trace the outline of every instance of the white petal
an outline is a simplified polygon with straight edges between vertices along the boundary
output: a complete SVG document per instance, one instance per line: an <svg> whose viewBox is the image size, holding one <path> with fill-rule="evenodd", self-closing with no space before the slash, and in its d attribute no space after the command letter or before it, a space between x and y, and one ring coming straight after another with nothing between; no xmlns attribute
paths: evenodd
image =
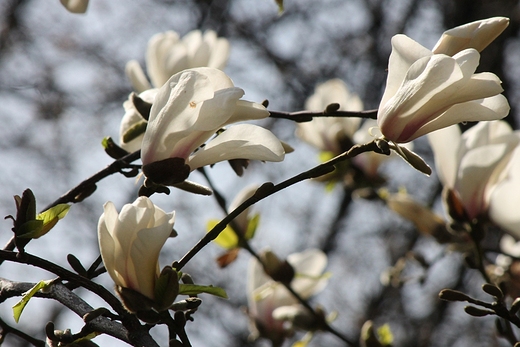
<svg viewBox="0 0 520 347"><path fill-rule="evenodd" d="M380 104L380 107L386 104L388 100L396 94L404 79L410 66L418 60L425 57L431 56L433 53L412 39L404 35L396 35L391 39L392 47L392 51L389 60L388 69L388 73L385 91Z"/></svg>
<svg viewBox="0 0 520 347"><path fill-rule="evenodd" d="M126 63L125 72L131 83L133 88L136 92L140 93L152 88L141 67L139 63L135 60L132 60Z"/></svg>
<svg viewBox="0 0 520 347"><path fill-rule="evenodd" d="M434 154L436 171L442 184L451 188L454 188L459 164L458 148L461 141L461 132L457 124L449 127L432 132L428 134L428 139Z"/></svg>
<svg viewBox="0 0 520 347"><path fill-rule="evenodd" d="M278 139L269 130L250 124L239 124L228 129L209 142L202 148L195 153L189 160L187 164L190 165L191 170L207 165L222 161L233 159L247 159L273 161L282 161L284 157L284 152L283 147Z"/></svg>

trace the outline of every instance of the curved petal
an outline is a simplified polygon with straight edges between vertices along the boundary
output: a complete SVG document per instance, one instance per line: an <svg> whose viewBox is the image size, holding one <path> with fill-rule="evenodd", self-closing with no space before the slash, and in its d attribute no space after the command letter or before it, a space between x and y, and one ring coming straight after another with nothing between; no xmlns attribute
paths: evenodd
<svg viewBox="0 0 520 347"><path fill-rule="evenodd" d="M134 90L140 93L152 88L141 67L139 63L135 60L131 60L127 62L125 68L125 72L131 83Z"/></svg>
<svg viewBox="0 0 520 347"><path fill-rule="evenodd" d="M381 101L380 106L385 105L391 97L395 95L404 80L408 70L416 61L422 58L431 56L433 53L412 39L404 35L394 35L391 40L392 46L392 51L389 60L388 69L388 73L385 91Z"/></svg>
<svg viewBox="0 0 520 347"><path fill-rule="evenodd" d="M518 212L518 206L520 206L520 194L518 194L520 187L520 149L517 148L514 152L510 160L510 164L507 177L495 188L490 197L489 208L489 216L495 223L503 228L517 239L520 239L520 215Z"/></svg>
<svg viewBox="0 0 520 347"><path fill-rule="evenodd" d="M273 161L282 161L284 158L284 150L279 139L268 130L251 124L241 124L231 127L217 136L194 154L187 163L192 170L207 165L226 160L235 159L247 159Z"/></svg>
<svg viewBox="0 0 520 347"><path fill-rule="evenodd" d="M458 125L454 125L427 134L428 139L434 154L435 164L436 171L442 184L454 189L460 158L458 155L458 149L461 142L461 132Z"/></svg>
<svg viewBox="0 0 520 347"><path fill-rule="evenodd" d="M238 100L236 103L235 108L231 116L228 120L224 125L226 125L237 122L249 120L254 120L267 118L270 114L264 106L258 103L248 101L244 100Z"/></svg>
<svg viewBox="0 0 520 347"><path fill-rule="evenodd" d="M224 38L219 38L212 47L211 56L208 62L208 67L216 68L222 70L226 65L229 57L230 45L228 40Z"/></svg>
<svg viewBox="0 0 520 347"><path fill-rule="evenodd" d="M507 99L502 95L500 94L492 97L458 104L451 107L440 116L426 124L410 137L405 140L405 142L413 140L421 136L439 129L463 122L474 121L488 121L502 119L508 115L510 108Z"/></svg>

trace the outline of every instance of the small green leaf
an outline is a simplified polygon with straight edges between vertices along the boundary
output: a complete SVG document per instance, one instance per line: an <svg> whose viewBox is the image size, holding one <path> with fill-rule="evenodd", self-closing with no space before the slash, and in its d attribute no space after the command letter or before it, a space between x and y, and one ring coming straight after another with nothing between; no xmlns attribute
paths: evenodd
<svg viewBox="0 0 520 347"><path fill-rule="evenodd" d="M179 295L195 295L203 293L211 294L212 295L227 299L228 297L224 289L219 287L216 287L211 285L205 286L206 285L186 284L179 284Z"/></svg>
<svg viewBox="0 0 520 347"><path fill-rule="evenodd" d="M42 226L39 228L35 228L32 230L24 233L19 237L28 238L38 238L44 235L52 229L57 223L60 219L64 218L70 209L70 205L66 204L59 204L43 212L38 215L35 222L39 222Z"/></svg>
<svg viewBox="0 0 520 347"><path fill-rule="evenodd" d="M255 234L259 224L260 219L260 215L259 214L255 214L250 219L248 223L247 229L244 238L245 236L245 240L249 240L253 238Z"/></svg>
<svg viewBox="0 0 520 347"><path fill-rule="evenodd" d="M275 1L278 6L280 16L282 13L283 15L284 9L284 5L283 1L285 0L275 0Z"/></svg>
<svg viewBox="0 0 520 347"><path fill-rule="evenodd" d="M154 289L154 296L157 310L161 311L167 309L173 302L177 296L179 291L179 281L178 272L174 270L171 266L164 267L156 281Z"/></svg>
<svg viewBox="0 0 520 347"><path fill-rule="evenodd" d="M215 238L214 242L220 246L226 249L230 249L238 247L238 238L234 230L230 226L226 226L226 228ZM207 230L209 231L213 229L219 222L218 220L210 220L207 224Z"/></svg>
<svg viewBox="0 0 520 347"><path fill-rule="evenodd" d="M47 288L53 280L49 280L45 281L40 281L33 287L27 292L23 293L22 297L13 307L13 315L16 323L18 323L21 315L25 307L29 301L39 290Z"/></svg>
<svg viewBox="0 0 520 347"><path fill-rule="evenodd" d="M42 229L43 227L43 221L39 220L31 220L24 223L18 228L17 233L17 237L24 238L32 238L32 235L38 234Z"/></svg>

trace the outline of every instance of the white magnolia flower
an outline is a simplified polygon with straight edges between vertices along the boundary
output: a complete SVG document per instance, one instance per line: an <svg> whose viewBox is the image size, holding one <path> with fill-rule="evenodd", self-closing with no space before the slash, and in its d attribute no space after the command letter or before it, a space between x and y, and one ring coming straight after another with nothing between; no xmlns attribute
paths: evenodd
<svg viewBox="0 0 520 347"><path fill-rule="evenodd" d="M493 17L487 19L476 21L450 29L444 32L432 51L437 54L441 53L452 56L459 52L468 48L473 48L480 52L485 48L493 41L506 29L509 24L509 18L503 17Z"/></svg>
<svg viewBox="0 0 520 347"><path fill-rule="evenodd" d="M147 122L136 108L132 100L132 93L129 97L123 104L125 112L120 125L120 146L128 152L133 152L138 150L141 148L142 140L144 136L144 130L147 126ZM139 94L139 98L152 105L157 93L158 89L149 89ZM138 136L130 136L133 131L138 132Z"/></svg>
<svg viewBox="0 0 520 347"><path fill-rule="evenodd" d="M469 220L480 217L485 216L491 208L495 214L508 213L504 208L514 208L508 204L513 198L505 198L507 194L512 195L512 186L505 195L503 188L507 185L501 185L507 172L503 169L516 165L510 163L514 153L518 157L517 148L520 142L520 133L512 131L508 124L502 121L482 122L462 134L457 125L428 134L428 138L434 153L437 172L440 180L444 187L453 191L462 205ZM509 173L509 182L515 182L513 176ZM500 225L499 218L494 221ZM500 187L500 192L496 190Z"/></svg>
<svg viewBox="0 0 520 347"><path fill-rule="evenodd" d="M133 60L127 63L126 70L128 76L135 90L139 92L152 88L152 86L159 88L173 75L185 69L200 67L209 67L219 69L223 69L227 62L229 54L229 42L224 38L218 38L216 33L211 30L207 30L203 35L199 29L188 33L181 39L177 33L173 31L155 34L149 41L146 56L146 66L148 75L151 81L151 86L142 69L137 61Z"/></svg>
<svg viewBox="0 0 520 347"><path fill-rule="evenodd" d="M463 50L452 57L442 54L435 54L418 43L404 35L397 35L392 38L392 52L390 56L386 89L379 107L378 122L381 132L386 139L399 143L405 143L430 132L466 121L494 120L503 118L509 113L509 106L505 97L500 94L503 90L497 76L491 73L474 73L478 65L480 56L477 50L471 48Z"/></svg>
<svg viewBox="0 0 520 347"><path fill-rule="evenodd" d="M159 89L151 110L147 128L143 140L141 156L145 175L156 183L173 184L183 181L191 171L203 166L231 159L249 159L271 161L283 161L285 152L281 143L269 130L250 124L241 124L233 126L213 137L218 130L229 124L241 121L265 118L270 114L262 105L239 99L245 94L243 90L234 86L230 78L218 69L206 68L197 68L183 71L171 77L167 83ZM178 178L170 177L174 172ZM185 171L181 178L179 171Z"/></svg>
<svg viewBox="0 0 520 347"><path fill-rule="evenodd" d="M296 305L299 303L282 284L271 279L264 271L262 266L256 259L252 258L249 265L248 272L248 282L247 289L248 297L249 315L253 319L257 334L263 337L270 339L275 344L280 344L291 333L284 325L283 321L274 319L273 312L278 308ZM290 284L291 288L304 299L306 299L324 289L328 281L328 277L323 275L327 262L327 257L322 251L315 249L310 249L303 252L291 254L287 258L287 262L294 268L295 275Z"/></svg>
<svg viewBox="0 0 520 347"><path fill-rule="evenodd" d="M343 148L342 143L346 142L351 143L354 133L358 130L361 120L360 118L334 117L316 117L311 122L297 123L296 135L306 142L323 151L332 152L335 156L350 148ZM314 94L309 97L305 104L305 110L322 111L330 104L339 102L340 110L349 111L363 111L363 104L360 98L355 94L351 93L345 83L338 79L332 79L316 86Z"/></svg>
<svg viewBox="0 0 520 347"><path fill-rule="evenodd" d="M155 205L147 197L140 197L131 204L125 204L119 214L112 202L107 202L104 206L104 212L99 219L98 228L98 237L101 254L105 268L117 286L127 288L140 293L153 300L155 283L160 273L158 261L159 253L165 242L172 233L175 213L166 213Z"/></svg>
<svg viewBox="0 0 520 347"><path fill-rule="evenodd" d="M69 12L74 13L85 13L87 9L89 2L89 0L60 0L61 3Z"/></svg>

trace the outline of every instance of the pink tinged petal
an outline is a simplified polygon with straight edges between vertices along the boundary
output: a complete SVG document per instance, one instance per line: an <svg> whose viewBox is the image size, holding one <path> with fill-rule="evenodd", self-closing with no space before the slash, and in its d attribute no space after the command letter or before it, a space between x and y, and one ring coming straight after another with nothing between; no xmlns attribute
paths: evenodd
<svg viewBox="0 0 520 347"><path fill-rule="evenodd" d="M434 154L435 162L435 167L441 183L450 188L454 188L456 180L460 159L458 155L458 149L461 142L461 132L457 124L433 132L428 133L428 139Z"/></svg>
<svg viewBox="0 0 520 347"><path fill-rule="evenodd" d="M246 159L272 161L282 161L284 157L284 150L279 139L268 130L251 124L239 124L228 129L214 138L192 156L187 163L190 166L191 170L218 162L233 159Z"/></svg>
<svg viewBox="0 0 520 347"><path fill-rule="evenodd" d="M385 91L380 104L380 108L387 103L387 101L395 95L403 82L409 68L418 60L422 58L431 56L432 52L415 41L404 35L395 35L392 39L392 52L389 59L387 81Z"/></svg>
<svg viewBox="0 0 520 347"><path fill-rule="evenodd" d="M459 26L449 30L445 31L435 46L433 52L437 54L442 53L451 56L467 48L473 48L480 52L485 48L497 37L502 33L509 24L509 19L505 17L494 17L487 19L477 21Z"/></svg>
<svg viewBox="0 0 520 347"><path fill-rule="evenodd" d="M390 140L398 142L408 142L410 137L423 125L443 112L451 105L446 105L446 100L454 91L448 87L465 78L455 60L446 56L438 55L420 59L411 66L401 86L395 95L385 104L381 104L377 119L381 132Z"/></svg>
<svg viewBox="0 0 520 347"><path fill-rule="evenodd" d="M517 239L520 239L520 215L518 212L518 208L520 205L520 150L517 148L514 152L510 160L510 165L507 169L507 177L496 186L490 197L489 211L489 215L492 221L503 228Z"/></svg>
<svg viewBox="0 0 520 347"><path fill-rule="evenodd" d="M423 126L410 137L403 140L404 142L411 141L419 137L428 133L457 123L473 121L488 121L502 119L508 115L510 108L506 98L502 94L480 100L476 100L454 105L440 116Z"/></svg>
<svg viewBox="0 0 520 347"><path fill-rule="evenodd" d="M126 63L125 72L131 83L134 90L140 93L152 88L141 67L139 63L135 60L132 60Z"/></svg>

